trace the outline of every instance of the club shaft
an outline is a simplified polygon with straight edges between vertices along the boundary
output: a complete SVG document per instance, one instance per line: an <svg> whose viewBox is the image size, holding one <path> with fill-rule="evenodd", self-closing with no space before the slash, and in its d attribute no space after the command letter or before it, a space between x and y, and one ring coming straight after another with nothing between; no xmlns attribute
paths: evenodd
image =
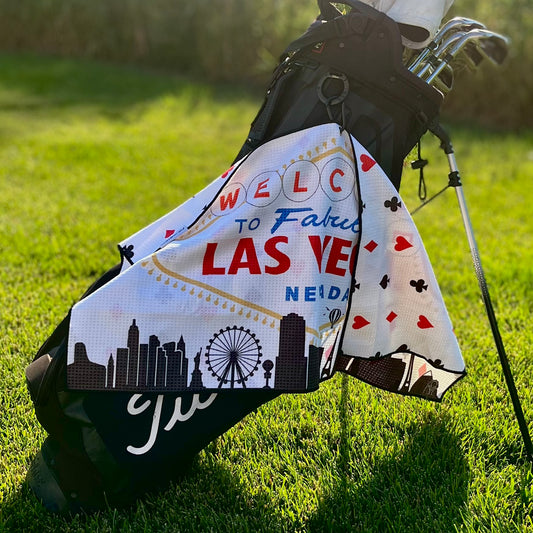
<svg viewBox="0 0 533 533"><path fill-rule="evenodd" d="M509 362L501 336L489 292L473 230L462 186L460 185L455 187L457 197L465 230L471 253L477 278L496 346L502 368L524 443L526 454L530 462L533 463L533 446L513 377ZM458 169L453 151L447 154L450 169L452 173L458 173Z"/></svg>

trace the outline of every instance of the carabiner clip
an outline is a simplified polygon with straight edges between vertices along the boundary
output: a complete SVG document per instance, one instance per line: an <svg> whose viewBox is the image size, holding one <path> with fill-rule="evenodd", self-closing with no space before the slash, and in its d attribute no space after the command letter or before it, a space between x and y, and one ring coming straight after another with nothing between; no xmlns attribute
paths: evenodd
<svg viewBox="0 0 533 533"><path fill-rule="evenodd" d="M320 101L325 104L328 115L332 122L339 122L334 117L332 106L341 104L341 132L345 129L346 124L345 99L349 92L349 82L347 76L343 74L326 73L320 80L317 87L317 93ZM339 80L343 82L343 89L338 95L328 96L324 94L324 84L328 79Z"/></svg>

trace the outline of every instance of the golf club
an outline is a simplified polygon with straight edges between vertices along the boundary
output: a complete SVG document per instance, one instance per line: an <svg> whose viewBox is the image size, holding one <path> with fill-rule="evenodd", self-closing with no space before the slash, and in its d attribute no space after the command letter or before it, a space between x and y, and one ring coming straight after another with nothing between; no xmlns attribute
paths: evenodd
<svg viewBox="0 0 533 533"><path fill-rule="evenodd" d="M419 65L434 51L435 51L444 38L451 32L466 31L477 28L486 28L483 24L475 20L463 17L455 17L446 23L438 32L433 39L425 48L421 50L419 54L413 58L411 64L407 65L411 72L417 72Z"/></svg>
<svg viewBox="0 0 533 533"><path fill-rule="evenodd" d="M447 157L450 171L449 176L449 186L455 189L462 218L476 274L495 343L498 353L504 376L523 440L527 459L533 464L533 446L527 423L525 418L501 335L491 300L478 249L463 190L461 179L456 161L454 152L450 137L437 121L428 128L441 142L441 146Z"/></svg>
<svg viewBox="0 0 533 533"><path fill-rule="evenodd" d="M461 23L458 19L451 19L438 33L434 40L415 60L408 68L419 77L445 94L450 90L453 83L453 69L451 63L460 58L471 68L476 69L485 57L496 65L501 65L507 56L510 40L506 37L486 29L483 25L471 28L467 31L460 31ZM524 444L527 459L533 464L533 445L499 329L490 296L466 203L461 180L450 137L436 119L428 128L441 142L441 146L447 157L450 171L448 186L420 206L426 205L450 186L455 189L468 242L483 300L505 379Z"/></svg>
<svg viewBox="0 0 533 533"><path fill-rule="evenodd" d="M509 41L506 37L491 31L480 29L475 29L465 33L451 44L434 55L440 62L431 73L427 74L430 68L424 68L418 75L430 85L446 64L450 63L465 46L469 42L474 41L478 45L478 49L488 58L497 64L501 64L505 57Z"/></svg>

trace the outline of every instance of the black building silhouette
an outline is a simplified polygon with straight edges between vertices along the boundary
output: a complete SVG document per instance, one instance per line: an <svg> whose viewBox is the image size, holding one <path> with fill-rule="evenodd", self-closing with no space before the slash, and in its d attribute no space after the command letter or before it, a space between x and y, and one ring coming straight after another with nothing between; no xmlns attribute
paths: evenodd
<svg viewBox="0 0 533 533"><path fill-rule="evenodd" d="M406 365L402 360L390 357L385 357L374 360L372 359L364 359L358 360L357 371L357 377L373 385L377 386L386 390L397 391L399 388L405 371Z"/></svg>
<svg viewBox="0 0 533 533"><path fill-rule="evenodd" d="M157 359L155 381L155 385L156 389L160 390L166 387L167 358L165 351L163 347L159 347L157 350Z"/></svg>
<svg viewBox="0 0 533 533"><path fill-rule="evenodd" d="M126 348L118 348L116 355L116 370L115 387L117 388L124 389L126 385L127 381L128 365L128 360L129 350Z"/></svg>
<svg viewBox="0 0 533 533"><path fill-rule="evenodd" d="M107 375L114 375L114 379L108 378L107 387L125 390L183 390L187 389L188 371L188 361L186 357L185 342L182 335L177 343L173 341L162 345L157 335L150 335L147 343L140 343L140 332L134 318L128 330L127 347L118 347L116 353L116 363L111 357L108 363Z"/></svg>
<svg viewBox="0 0 533 533"><path fill-rule="evenodd" d="M69 387L73 388L92 389L104 389L106 384L106 377L107 371L105 366L90 361L87 354L85 343L77 342L74 347L74 361L68 367L67 379Z"/></svg>
<svg viewBox="0 0 533 533"><path fill-rule="evenodd" d="M129 351L128 370L126 384L131 388L136 387L138 383L138 374L139 352L139 330L136 324L136 320L134 319L129 329L127 345Z"/></svg>
<svg viewBox="0 0 533 533"><path fill-rule="evenodd" d="M106 388L114 388L115 384L115 368L114 361L112 355L109 356L107 367Z"/></svg>
<svg viewBox="0 0 533 533"><path fill-rule="evenodd" d="M147 375L147 380L146 385L148 389L154 389L156 384L157 360L157 352L160 345L160 341L156 335L150 335L149 339L148 350Z"/></svg>
<svg viewBox="0 0 533 533"><path fill-rule="evenodd" d="M147 384L147 378L148 356L148 344L140 344L139 349L138 375L138 388L142 389L146 388Z"/></svg>
<svg viewBox="0 0 533 533"><path fill-rule="evenodd" d="M335 365L335 370L340 370L349 374L368 383L387 390L394 391L398 391L403 378L407 364L400 359L389 356L369 359L358 358L339 353Z"/></svg>
<svg viewBox="0 0 533 533"><path fill-rule="evenodd" d="M165 343L164 348L166 353L167 359L166 388L173 390L182 390L187 387L188 367L188 362L185 351L185 343L182 336L181 336L177 344L174 342Z"/></svg>
<svg viewBox="0 0 533 533"><path fill-rule="evenodd" d="M84 343L77 343L74 348L74 362L68 366L68 386L74 389L102 390L109 389L144 391L165 390L173 391L186 390L189 376L189 366L186 354L186 346L182 335L177 343L173 341L162 344L156 335L149 335L149 343L140 343L140 331L134 318L128 330L127 347L117 347L115 355L111 354L106 365L100 365L89 360ZM195 359L196 367L192 374L191 386L200 389L205 388L202 381L202 373L199 369L200 359L200 352Z"/></svg>
<svg viewBox="0 0 533 533"><path fill-rule="evenodd" d="M307 389L313 389L319 387L320 377L320 365L322 356L324 349L323 347L318 347L313 345L309 345L308 365L307 378Z"/></svg>
<svg viewBox="0 0 533 533"><path fill-rule="evenodd" d="M304 318L294 313L292 313L283 317L280 322L279 352L276 358L275 379L274 385L276 389L300 391L306 389L307 383L307 363L305 337L306 335Z"/></svg>

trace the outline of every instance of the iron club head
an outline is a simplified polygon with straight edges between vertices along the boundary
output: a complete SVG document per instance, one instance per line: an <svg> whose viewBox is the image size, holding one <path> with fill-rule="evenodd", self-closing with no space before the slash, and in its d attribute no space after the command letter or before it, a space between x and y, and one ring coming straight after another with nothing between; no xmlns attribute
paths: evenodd
<svg viewBox="0 0 533 533"><path fill-rule="evenodd" d="M411 72L417 72L419 69L422 63L432 52L436 50L445 38L449 37L450 33L462 32L477 28L485 28L484 24L472 19L464 17L456 17L449 20L437 33L430 43L415 56L411 58L411 60L407 67Z"/></svg>
<svg viewBox="0 0 533 533"><path fill-rule="evenodd" d="M453 41L449 47L434 55L441 61L430 74L426 76L427 71L424 74L423 79L430 84L445 66L450 64L460 51L462 51L468 43L474 42L479 51L493 62L497 64L501 64L507 55L509 40L508 38L494 32L484 29L475 29L464 33L460 38Z"/></svg>

